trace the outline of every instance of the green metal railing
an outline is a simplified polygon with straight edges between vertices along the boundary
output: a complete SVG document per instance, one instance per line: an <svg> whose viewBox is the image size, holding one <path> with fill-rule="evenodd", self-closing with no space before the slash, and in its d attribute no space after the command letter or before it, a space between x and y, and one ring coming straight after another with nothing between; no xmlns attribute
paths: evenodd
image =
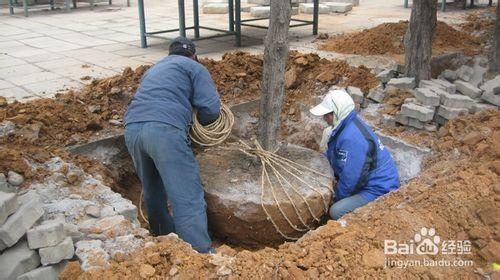
<svg viewBox="0 0 500 280"><path fill-rule="evenodd" d="M198 4L198 0L193 0L193 26L186 27L185 10L185 0L178 0L179 28L150 32L146 30L145 14L144 7L144 0L138 0L138 6L140 27L141 47L146 49L147 45L147 37L169 39L168 37L160 36L160 34L175 32L179 32L180 35L186 37L186 30L194 30L194 36L193 40L198 40L226 36L235 36L236 42L236 46L241 47L241 26L246 26L267 29L267 27L258 25L250 24L248 22L263 20L268 20L268 18L262 18L241 20L241 0L228 0L228 28L227 30L200 25ZM298 22L300 23L290 25L290 27L296 27L308 25L313 25L313 35L318 34L319 6L319 0L314 0L313 19L312 21L301 20L295 19L291 19L292 22ZM200 29L204 29L219 32L219 34L200 37Z"/></svg>

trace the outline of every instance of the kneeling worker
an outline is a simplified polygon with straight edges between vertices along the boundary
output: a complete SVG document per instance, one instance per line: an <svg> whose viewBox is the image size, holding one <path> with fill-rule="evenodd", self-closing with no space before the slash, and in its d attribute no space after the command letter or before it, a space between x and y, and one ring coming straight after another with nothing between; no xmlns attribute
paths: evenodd
<svg viewBox="0 0 500 280"><path fill-rule="evenodd" d="M335 195L334 203L329 210L330 216L334 219L338 219L357 208L362 206L391 191L396 190L400 184L397 168L390 154L373 131L356 113L354 102L347 92L340 90L333 90L326 95L321 103L310 110L313 115L322 116L329 126L324 131L320 147L322 151L326 150L326 155L334 172L337 183L334 189Z"/></svg>

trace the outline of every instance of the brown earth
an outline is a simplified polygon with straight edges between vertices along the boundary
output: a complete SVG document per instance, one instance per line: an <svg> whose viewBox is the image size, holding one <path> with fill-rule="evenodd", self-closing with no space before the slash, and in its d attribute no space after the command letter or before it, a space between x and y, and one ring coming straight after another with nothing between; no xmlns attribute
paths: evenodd
<svg viewBox="0 0 500 280"><path fill-rule="evenodd" d="M220 277L231 279L301 279L308 278L319 279L344 278L439 279L443 278L480 279L491 273L491 263L500 261L499 243L500 235L500 186L499 182L500 168L500 112L495 110L472 115L451 121L439 131L434 146L435 153L427 163L427 168L422 175L400 189L346 216L347 226L343 228L338 222L330 221L324 226L310 233L296 243L284 243L277 249L267 248L253 252L243 250L239 252L221 245L224 256L213 257L194 253L186 244L169 237L157 238L157 244L134 252L130 256L113 261L108 269L84 273L72 264L61 274L61 279L135 279L140 278L161 279L174 276L180 279L202 279ZM411 266L405 269L398 268L393 265L384 266L385 257L401 260L422 260L422 255L383 255L384 240L389 239L407 243L422 227L433 227L442 240L472 240L472 254L460 255L425 255L427 259L452 261L457 259L474 261L471 266L453 267L425 267Z"/></svg>
<svg viewBox="0 0 500 280"><path fill-rule="evenodd" d="M397 23L384 23L373 28L349 34L339 35L322 42L318 43L318 49L323 50L332 51L340 53L366 55L404 55L404 49L403 38L406 32L408 25L408 21L401 21ZM454 52L462 52L467 55L471 55L479 53L481 49L481 40L465 32L457 30L443 22L438 22L433 41L433 55Z"/></svg>
<svg viewBox="0 0 500 280"><path fill-rule="evenodd" d="M0 139L0 158L5 159L0 162L0 172L6 174L10 169L19 172L29 179L36 175L39 178L44 176L43 170L33 172L25 161L43 163L51 156L58 155L79 162L88 170L102 170L102 166L96 165L82 157L66 154L63 149L65 146L84 143L94 138L103 137L102 133L121 129L121 123L125 111L139 84L140 79L149 66L141 66L136 69L126 68L121 75L103 79L94 80L81 90L57 94L56 99L41 99L25 103L0 104L0 122L10 121L16 124L18 132ZM345 61L320 59L316 54L302 54L291 51L286 73L295 73L293 84L287 91L284 112L288 112L297 107L298 102L303 101L334 84L351 85L360 87L366 92L372 87L377 85L378 81L366 67L350 67ZM241 52L225 54L222 60L201 59L201 61L209 70L225 103L231 105L258 98L260 94L260 83L262 72L262 57Z"/></svg>

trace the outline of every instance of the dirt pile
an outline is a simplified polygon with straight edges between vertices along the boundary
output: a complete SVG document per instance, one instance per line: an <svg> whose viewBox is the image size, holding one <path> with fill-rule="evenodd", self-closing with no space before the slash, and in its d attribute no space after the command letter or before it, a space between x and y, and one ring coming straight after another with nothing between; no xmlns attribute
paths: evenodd
<svg viewBox="0 0 500 280"><path fill-rule="evenodd" d="M350 34L346 34L334 37L318 44L318 48L322 50L332 51L341 53L365 55L399 55L404 54L404 49L403 38L406 32L408 25L408 21L401 21L397 23L384 23L373 28ZM449 25L443 22L438 22L433 41L433 55L437 55L452 52L462 52L467 55L477 54L481 48L481 43L479 39L464 32L455 29Z"/></svg>
<svg viewBox="0 0 500 280"><path fill-rule="evenodd" d="M400 112L401 107L405 100L405 99L413 97L413 96L409 91L397 89L398 88L393 88L390 90L388 90L387 94L384 99L383 102L385 106L384 106L382 111L384 114L395 115L399 110Z"/></svg>
<svg viewBox="0 0 500 280"><path fill-rule="evenodd" d="M157 239L158 243L137 251L126 257L114 260L108 269L83 273L70 265L63 274L62 279L122 278L133 279L141 277L163 278L167 277L192 278L226 277L230 279L279 278L293 279L346 277L351 278L395 278L416 279L422 277L436 279L447 277L475 279L483 278L492 272L490 263L500 261L498 246L500 219L500 187L499 183L500 165L498 159L500 155L500 112L494 110L451 121L439 131L435 144L436 154L428 161L428 169L419 177L400 190L392 193L347 216L345 228L338 222L330 221L324 226L308 234L296 243L286 243L275 250L268 248L253 252L243 250L238 252L224 246L219 250L224 253L213 257L196 254L186 246L174 239L166 237ZM406 243L413 239L422 227L434 228L441 241L468 240L472 242L471 254L433 254L384 255L384 240L388 239ZM410 266L404 269L398 268L396 263L385 263L385 258L410 261L426 259L432 261L444 260L459 266ZM474 262L465 265L464 261Z"/></svg>

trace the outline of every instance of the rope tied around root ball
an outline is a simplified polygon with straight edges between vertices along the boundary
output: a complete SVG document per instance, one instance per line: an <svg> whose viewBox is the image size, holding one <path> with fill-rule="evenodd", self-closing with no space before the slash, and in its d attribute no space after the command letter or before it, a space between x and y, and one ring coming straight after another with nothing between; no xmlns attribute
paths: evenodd
<svg viewBox="0 0 500 280"><path fill-rule="evenodd" d="M266 185L271 192L273 200L281 214L291 228L298 232L305 232L312 229L305 221L303 215L301 215L296 203L292 198L287 190L286 185L290 188L292 192L299 196L306 206L309 214L318 223L321 217L317 217L312 210L310 204L295 186L287 178L294 178L309 189L319 194L322 200L325 213L328 209L328 199L325 199L322 192L303 179L307 173L330 179L332 177L322 173L269 151L264 150L258 141L255 140L255 147L252 147L241 140L237 143L233 143L229 149L235 149L249 156L260 160L262 166L261 177L261 206L266 215L268 220L272 223L277 232L284 238L288 240L297 240L298 238L289 236L282 231L277 224L264 205ZM295 225L286 214L279 202L277 198L275 188L281 189L292 206L299 220L301 225ZM309 177L318 184L326 188L331 192L330 186L313 177ZM278 187L274 185L271 179L271 173L278 183ZM278 169L282 169L281 173Z"/></svg>

